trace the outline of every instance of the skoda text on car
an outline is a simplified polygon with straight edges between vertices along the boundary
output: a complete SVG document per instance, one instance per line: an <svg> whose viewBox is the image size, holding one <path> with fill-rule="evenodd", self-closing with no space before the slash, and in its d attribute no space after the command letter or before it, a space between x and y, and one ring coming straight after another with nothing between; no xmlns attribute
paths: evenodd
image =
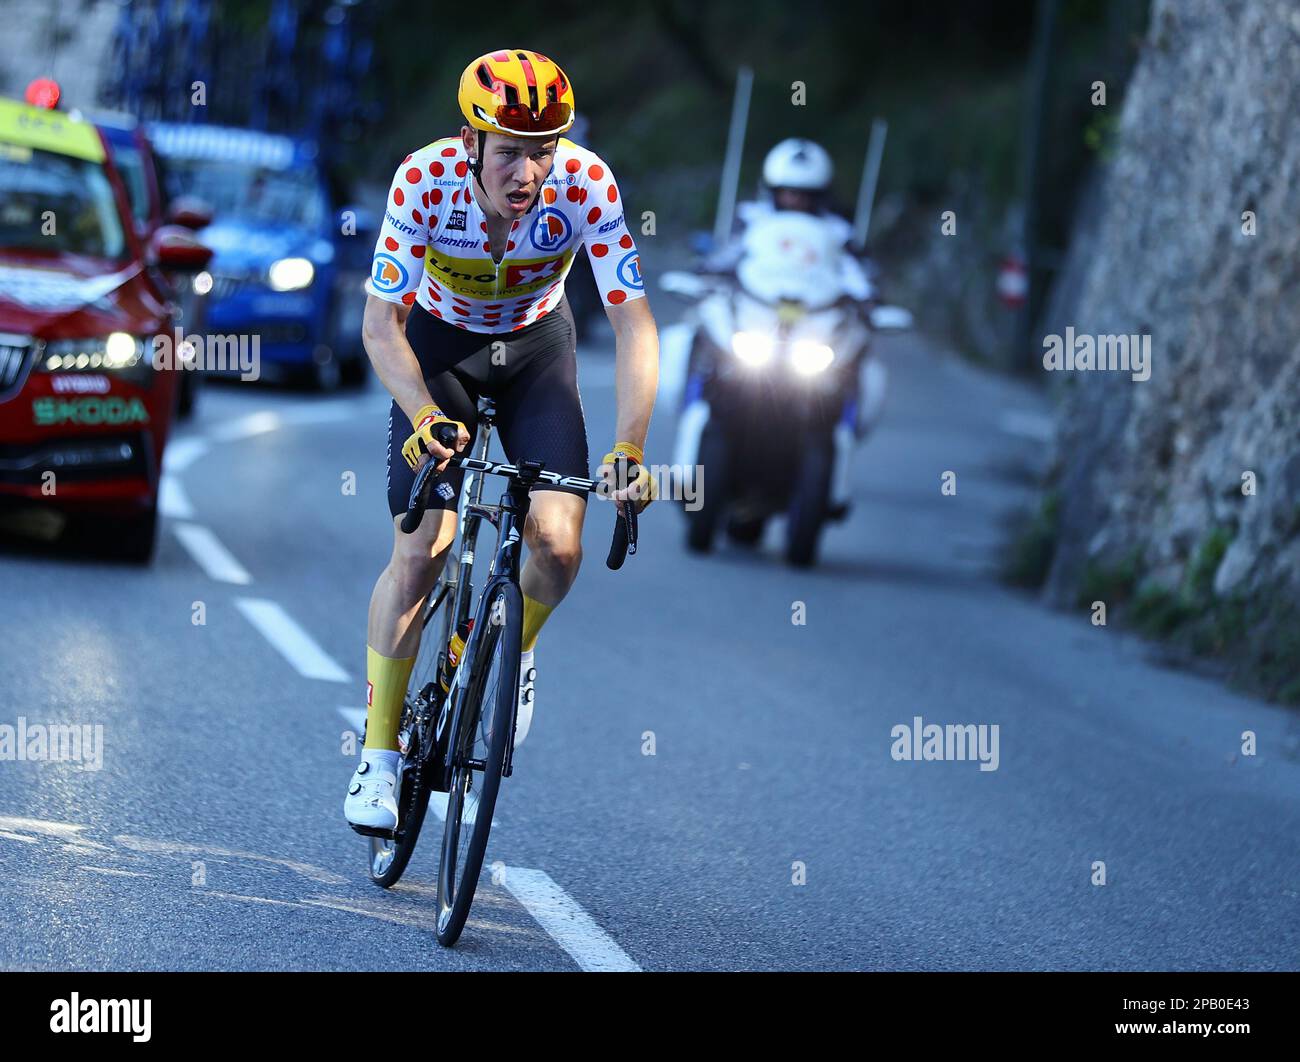
<svg viewBox="0 0 1300 1062"><path fill-rule="evenodd" d="M95 515L107 547L140 561L150 557L155 536L159 471L173 415L177 374L174 359L156 357L155 336L172 336L170 290L158 269L201 269L210 253L184 229L163 224L143 243L135 227L124 187L95 125L58 112L0 98L0 504L53 508L67 515Z"/></svg>
<svg viewBox="0 0 1300 1062"><path fill-rule="evenodd" d="M270 379L312 378L323 387L364 378L367 361L359 334L365 269L347 269L347 245L354 241L368 250L374 239L348 233L332 207L314 142L254 130L153 122L148 130L156 152L162 157L167 194L195 196L213 207L215 221L201 232L202 241L215 250L206 326L211 333L257 340L260 376Z"/></svg>

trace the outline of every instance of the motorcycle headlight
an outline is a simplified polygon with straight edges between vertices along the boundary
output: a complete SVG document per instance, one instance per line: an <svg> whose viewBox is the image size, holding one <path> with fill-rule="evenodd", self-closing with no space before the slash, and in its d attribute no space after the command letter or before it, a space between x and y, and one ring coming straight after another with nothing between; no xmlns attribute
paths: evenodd
<svg viewBox="0 0 1300 1062"><path fill-rule="evenodd" d="M298 256L275 261L268 269L268 283L273 290L280 291L300 290L309 286L314 278L314 267L310 260Z"/></svg>
<svg viewBox="0 0 1300 1062"><path fill-rule="evenodd" d="M771 360L775 344L770 336L761 333L741 331L734 334L732 338L732 348L737 357L747 364L754 367L762 366Z"/></svg>
<svg viewBox="0 0 1300 1062"><path fill-rule="evenodd" d="M796 372L805 376L813 376L827 369L834 360L834 353L831 347L825 344L804 340L794 343L791 353L791 364Z"/></svg>
<svg viewBox="0 0 1300 1062"><path fill-rule="evenodd" d="M76 371L131 370L143 364L147 367L144 341L125 332L116 332L104 337L70 340L57 340L46 343L42 367L47 371Z"/></svg>

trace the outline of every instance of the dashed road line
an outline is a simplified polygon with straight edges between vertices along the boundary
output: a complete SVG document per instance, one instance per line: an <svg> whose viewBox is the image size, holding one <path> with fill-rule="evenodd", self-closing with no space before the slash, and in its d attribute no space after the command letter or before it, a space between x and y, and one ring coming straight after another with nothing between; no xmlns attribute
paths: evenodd
<svg viewBox="0 0 1300 1062"><path fill-rule="evenodd" d="M564 890L542 871L507 866L501 876L501 882L539 924L570 956L585 972L640 972L640 968L619 946Z"/></svg>
<svg viewBox="0 0 1300 1062"><path fill-rule="evenodd" d="M178 539L198 565L212 578L218 581L239 585L250 585L253 579L248 572L220 542L212 531L201 525L193 523L177 522L171 526Z"/></svg>
<svg viewBox="0 0 1300 1062"><path fill-rule="evenodd" d="M493 880L503 885L539 925L585 972L642 972L640 968L561 886L541 870L507 866L500 875L493 873ZM360 733L367 715L363 709L339 706L337 711ZM447 794L434 792L430 796L429 807L445 822Z"/></svg>
<svg viewBox="0 0 1300 1062"><path fill-rule="evenodd" d="M235 604L249 621L286 660L304 677L342 683L350 681L348 673L325 652L296 621L291 618L279 604L266 599L238 598Z"/></svg>

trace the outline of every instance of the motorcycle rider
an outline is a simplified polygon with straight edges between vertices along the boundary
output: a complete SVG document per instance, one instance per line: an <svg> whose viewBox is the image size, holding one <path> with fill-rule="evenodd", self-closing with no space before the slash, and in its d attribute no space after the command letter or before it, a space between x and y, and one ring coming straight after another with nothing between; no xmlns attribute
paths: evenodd
<svg viewBox="0 0 1300 1062"><path fill-rule="evenodd" d="M761 220L781 212L794 212L814 217L824 226L827 245L837 248L837 279L843 295L854 301L867 324L876 294L866 270L848 249L853 229L848 221L828 208L834 166L828 152L814 141L793 137L776 144L763 160L761 198L737 205L737 219L741 227L728 243L705 259L701 266L702 272L734 274L746 256L755 250L746 239ZM850 430L837 433L830 516L842 520L849 511L849 468L854 443L864 439L877 420L882 407L885 381L884 369L876 360L862 356L858 391L845 397L845 418Z"/></svg>

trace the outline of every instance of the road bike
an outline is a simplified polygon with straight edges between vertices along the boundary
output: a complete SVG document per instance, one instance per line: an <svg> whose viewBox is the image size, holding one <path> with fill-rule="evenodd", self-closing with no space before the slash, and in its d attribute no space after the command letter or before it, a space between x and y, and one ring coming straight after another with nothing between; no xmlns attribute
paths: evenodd
<svg viewBox="0 0 1300 1062"><path fill-rule="evenodd" d="M517 711L523 611L519 579L522 532L530 507L529 489L544 481L607 496L612 486L607 481L558 476L537 462L521 461L517 466L487 459L495 411L490 399L479 402L479 428L473 456L456 455L447 464L465 471L458 508L459 548L449 549L444 571L420 614L423 633L399 725L399 816L395 831L370 834L370 876L384 889L398 882L411 858L433 793L447 794L437 884L437 939L443 946L454 946L464 927L480 875L501 779L511 776ZM633 504L625 504L618 517L606 565L616 571L637 548L637 519ZM410 534L421 524L436 471L432 459L417 474L400 528ZM484 520L496 527L497 537L485 583L476 601L472 581L477 537ZM481 502L485 476L502 476L509 482L496 506ZM635 476L635 466L621 462L612 485L615 490ZM443 446L454 448L458 431L451 425L441 425L436 435Z"/></svg>

